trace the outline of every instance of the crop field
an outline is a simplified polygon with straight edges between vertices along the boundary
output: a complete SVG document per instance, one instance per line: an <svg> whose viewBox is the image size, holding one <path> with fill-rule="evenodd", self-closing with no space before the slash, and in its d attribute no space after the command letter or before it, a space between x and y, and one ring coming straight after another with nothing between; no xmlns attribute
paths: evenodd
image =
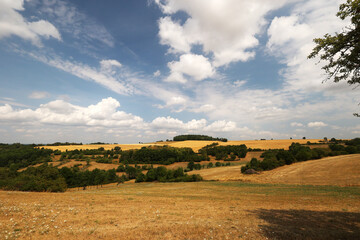
<svg viewBox="0 0 360 240"><path fill-rule="evenodd" d="M56 146L44 146L42 147L54 150L58 149L58 150L62 151L79 149L97 149L102 147L106 150L110 150L117 146L121 147L122 150L136 149L140 149L142 147L146 147L156 145L160 146L165 145L176 147L187 147L191 148L196 152L200 149L205 146L213 143L218 141L180 141L178 142L161 142L142 144L115 144L93 145L78 145ZM218 142L220 146L223 145L238 145L245 144L249 148L272 149L288 149L292 142L297 142L301 144L306 144L308 141L312 143L317 143L322 139L287 139L285 140L250 140L238 141Z"/></svg>
<svg viewBox="0 0 360 240"><path fill-rule="evenodd" d="M306 186L259 184L236 182L198 182L196 183L151 183L112 185L102 188L61 193L37 193L0 191L0 239L203 239L357 239L360 234L360 187Z"/></svg>

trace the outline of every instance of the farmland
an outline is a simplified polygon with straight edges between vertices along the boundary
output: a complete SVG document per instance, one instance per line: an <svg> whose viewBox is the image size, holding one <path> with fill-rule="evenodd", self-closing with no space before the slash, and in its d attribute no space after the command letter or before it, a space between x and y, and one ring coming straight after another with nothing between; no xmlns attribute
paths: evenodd
<svg viewBox="0 0 360 240"><path fill-rule="evenodd" d="M242 174L240 168L254 157L259 159L263 151L247 152L246 156L231 162L231 166L214 167L190 171L189 174L199 174L207 181L197 182L165 183L155 182L137 183L133 180L120 184L113 183L105 185L71 188L62 193L0 191L0 239L358 239L360 232L360 154L355 154L327 157L316 160L299 162L251 175ZM108 163L70 159L60 161L60 155L55 155L49 164L59 168L78 166L87 170L101 169L108 170L120 166L118 160ZM265 149L288 149L289 140L261 141L248 141L249 147ZM185 141L183 142L166 142L170 146L199 148L212 142ZM188 162L176 162L165 166L169 169L186 168ZM207 161L199 161L200 165L217 162L224 163L224 160L216 160L213 156ZM243 140L218 143L222 145L245 144ZM95 147L108 147L112 149L114 145L100 145ZM317 145L325 149L330 150L326 145ZM162 166L154 163L154 167Z"/></svg>
<svg viewBox="0 0 360 240"><path fill-rule="evenodd" d="M320 139L287 139L285 140L255 140L233 141L224 142L212 141L186 141L172 142L174 141L166 142L160 142L140 144L103 144L99 145L95 144L87 145L76 145L54 146L40 146L48 149L64 151L69 150L69 151L77 149L97 149L102 147L106 150L110 150L117 146L121 147L122 150L139 149L143 147L147 147L156 145L161 146L166 145L179 148L183 147L187 147L191 148L196 152L203 147L211 144L217 142L220 146L235 145L239 145L244 144L249 148L272 149L288 149L292 142L297 142L301 144L305 144L308 142L315 143L319 143Z"/></svg>

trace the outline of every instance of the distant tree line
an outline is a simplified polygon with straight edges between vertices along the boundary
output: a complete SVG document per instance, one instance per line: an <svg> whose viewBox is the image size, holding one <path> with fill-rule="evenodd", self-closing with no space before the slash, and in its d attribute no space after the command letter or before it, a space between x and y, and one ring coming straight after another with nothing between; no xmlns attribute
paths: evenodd
<svg viewBox="0 0 360 240"><path fill-rule="evenodd" d="M264 152L261 156L264 160L260 161L254 157L251 161L241 168L241 172L245 172L249 169L253 169L257 171L262 171L271 170L284 165L289 165L296 162L318 159L329 156L333 156L351 154L360 153L360 138L356 138L348 141L342 140L343 144L339 144L333 143L329 145L329 149L319 148L312 148L296 143L292 143L288 150L268 150Z"/></svg>
<svg viewBox="0 0 360 240"><path fill-rule="evenodd" d="M179 135L174 137L173 136L173 141L180 141L193 140L210 141L219 141L225 142L229 141L225 138L214 138L210 136L204 135Z"/></svg>
<svg viewBox="0 0 360 240"><path fill-rule="evenodd" d="M70 142L57 142L50 144L46 144L46 146L61 146L76 145L83 145L82 143Z"/></svg>

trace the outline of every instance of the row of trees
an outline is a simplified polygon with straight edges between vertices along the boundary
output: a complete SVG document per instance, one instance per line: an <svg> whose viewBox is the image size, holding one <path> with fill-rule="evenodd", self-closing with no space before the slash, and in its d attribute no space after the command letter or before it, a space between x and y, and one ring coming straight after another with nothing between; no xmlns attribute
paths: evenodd
<svg viewBox="0 0 360 240"><path fill-rule="evenodd" d="M65 167L60 169L50 166L46 163L38 167L30 167L23 171L22 172L14 171L8 168L0 168L0 188L8 190L31 191L36 191L59 192L63 192L70 187L83 187L97 185L101 185L109 183L124 181L125 179L117 176L115 169L109 170L108 171L96 169L92 171L87 170L82 172L78 167L69 168Z"/></svg>
<svg viewBox="0 0 360 240"><path fill-rule="evenodd" d="M146 174L141 173L137 174L136 178L136 182L150 182L154 181L165 182L192 182L201 181L203 180L201 176L197 174L189 175L185 174L183 168L178 168L174 170L168 169L162 166L161 167L153 168L149 170Z"/></svg>
<svg viewBox="0 0 360 240"><path fill-rule="evenodd" d="M173 138L173 141L180 141L193 140L210 141L219 141L225 142L229 141L225 138L214 138L210 136L204 135L178 135Z"/></svg>

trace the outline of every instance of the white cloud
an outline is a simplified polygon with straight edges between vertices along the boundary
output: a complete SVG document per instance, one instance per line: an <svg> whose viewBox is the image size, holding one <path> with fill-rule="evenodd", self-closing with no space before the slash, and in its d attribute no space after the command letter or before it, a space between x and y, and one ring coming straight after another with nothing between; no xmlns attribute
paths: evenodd
<svg viewBox="0 0 360 240"><path fill-rule="evenodd" d="M193 45L202 45L204 53L212 53L214 56L214 66L220 66L225 65L231 62L242 61L247 61L255 56L254 47L258 46L259 42L256 34L260 34L266 24L265 15L271 11L279 8L290 2L295 2L290 0L282 0L274 1L270 0L254 1L224 0L199 0L195 1L189 0L167 0L165 1L155 0L165 14L171 15L181 11L186 12L189 16L183 24L172 20L169 16L159 19L159 29L160 43L170 47L170 52L189 53Z"/></svg>
<svg viewBox="0 0 360 240"><path fill-rule="evenodd" d="M155 77L159 77L161 74L160 70L158 70L154 72L153 75Z"/></svg>
<svg viewBox="0 0 360 240"><path fill-rule="evenodd" d="M201 55L189 54L185 54L180 56L180 61L174 61L167 63L169 68L171 73L165 81L172 82L187 83L187 79L184 75L188 76L196 81L200 81L213 76L215 72L210 63L205 57Z"/></svg>
<svg viewBox="0 0 360 240"><path fill-rule="evenodd" d="M188 40L187 40L182 27L179 23L175 22L172 21L170 17L164 17L159 20L159 31L160 43L164 45L169 45L170 47L170 52L176 53L177 52L185 52L183 53L189 52L191 48Z"/></svg>
<svg viewBox="0 0 360 240"><path fill-rule="evenodd" d="M44 0L42 1L31 1L28 3L33 5L35 9L50 18L54 20L54 24L63 32L72 35L75 39L80 40L80 43L72 42L78 47L82 47L91 45L93 47L95 46L94 41L98 46L100 42L103 46L114 47L114 39L104 26L103 26L90 17L83 13L74 5L70 1L56 0Z"/></svg>
<svg viewBox="0 0 360 240"><path fill-rule="evenodd" d="M107 72L111 73L115 73L112 68L114 67L121 68L122 66L122 64L116 60L112 60L111 59L107 60L101 60L100 62L101 70Z"/></svg>
<svg viewBox="0 0 360 240"><path fill-rule="evenodd" d="M302 127L305 126L301 123L296 122L292 122L290 125L293 127Z"/></svg>
<svg viewBox="0 0 360 240"><path fill-rule="evenodd" d="M57 56L55 57L47 57L42 55L38 55L33 53L27 53L32 57L44 63L69 73L78 77L85 80L90 80L95 82L119 94L127 95L132 93L134 89L131 83L127 82L128 80L126 76L122 76L114 67L119 68L122 66L118 61L114 60L104 60L100 61L100 69L97 69L88 65L68 60L64 60Z"/></svg>
<svg viewBox="0 0 360 240"><path fill-rule="evenodd" d="M236 129L236 123L232 121L226 121L222 120L220 121L216 121L211 124L203 129L206 131L215 132L226 132L235 131Z"/></svg>
<svg viewBox="0 0 360 240"><path fill-rule="evenodd" d="M57 100L44 104L40 105L40 107L34 110L30 109L16 110L9 105L0 106L0 121L10 122L13 121L21 122L31 124L37 123L44 124L54 124L66 126L81 126L104 127L119 127L141 129L145 127L145 124L142 118L120 111L116 111L120 104L118 101L110 97L105 99L104 99L95 105L91 105L87 107L83 107L71 104L62 100Z"/></svg>
<svg viewBox="0 0 360 240"><path fill-rule="evenodd" d="M40 38L40 37L49 38L51 37L61 41L61 36L59 32L56 27L49 22L44 20L40 20L35 22L28 22L19 12L24 10L24 0L11 0L13 1L5 0L0 0L0 39L14 35L24 39L33 42L31 43L41 48L42 44Z"/></svg>
<svg viewBox="0 0 360 240"><path fill-rule="evenodd" d="M324 127L328 125L323 122L319 121L320 122L309 122L307 126L311 128L313 128Z"/></svg>
<svg viewBox="0 0 360 240"><path fill-rule="evenodd" d="M33 92L29 95L30 100L31 99L42 99L50 97L50 94L48 92L40 91L35 91Z"/></svg>
<svg viewBox="0 0 360 240"><path fill-rule="evenodd" d="M326 78L324 72L321 68L322 64L316 64L319 59L306 59L314 46L313 39L321 37L327 33L340 32L348 23L348 21L343 21L336 17L339 4L344 1L338 0L324 0L312 1L308 0L299 2L294 8L289 16L275 17L272 21L268 31L269 39L267 45L269 52L277 57L287 67L282 70L282 74L285 80L287 89L292 90L323 91L326 89L336 89L340 90L345 87L341 84L332 84L330 81L325 84L321 84Z"/></svg>

